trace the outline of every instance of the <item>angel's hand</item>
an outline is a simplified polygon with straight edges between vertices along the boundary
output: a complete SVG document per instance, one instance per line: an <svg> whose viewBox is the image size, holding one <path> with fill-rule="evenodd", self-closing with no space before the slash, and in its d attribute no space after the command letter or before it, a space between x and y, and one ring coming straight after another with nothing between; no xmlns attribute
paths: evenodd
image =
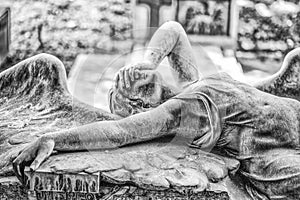
<svg viewBox="0 0 300 200"><path fill-rule="evenodd" d="M31 143L22 151L20 153L17 157L13 162L13 167L16 175L20 181L24 183L24 172L25 166L30 166L30 169L34 171L40 166L42 162L50 156L53 151L54 147L55 144L53 139L51 139L44 137L42 137L37 140Z"/></svg>
<svg viewBox="0 0 300 200"><path fill-rule="evenodd" d="M150 79L149 76L149 71L153 70L154 68L153 64L152 64L148 62L142 62L135 64L131 64L122 68L117 74L115 78L115 87L122 90L123 89L129 89L131 88L133 83L134 83L138 80L141 80Z"/></svg>

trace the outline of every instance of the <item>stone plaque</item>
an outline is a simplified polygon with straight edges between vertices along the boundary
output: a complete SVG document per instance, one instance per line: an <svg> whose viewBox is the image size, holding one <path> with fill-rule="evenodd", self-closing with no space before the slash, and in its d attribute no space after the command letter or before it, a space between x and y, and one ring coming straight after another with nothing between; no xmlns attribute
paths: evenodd
<svg viewBox="0 0 300 200"><path fill-rule="evenodd" d="M209 1L200 0L194 1L190 0L186 1L180 0L176 0L178 1L177 6L178 11L177 13L177 19L182 25L188 34L203 35L229 35L230 22L229 18L230 18L230 0L216 1L213 0Z"/></svg>
<svg viewBox="0 0 300 200"><path fill-rule="evenodd" d="M238 9L236 4L236 0L177 0L177 10L175 18L178 22L182 24L188 35L192 43L197 43L220 46L230 48L234 48L236 43L237 32L238 16Z"/></svg>
<svg viewBox="0 0 300 200"><path fill-rule="evenodd" d="M100 173L93 174L79 173L54 173L43 171L37 171L33 173L28 170L26 170L25 174L28 181L27 185L29 186L29 198L38 200L55 199L75 199L73 200L82 199L88 199L86 200L94 199L98 199L99 194L100 180Z"/></svg>
<svg viewBox="0 0 300 200"><path fill-rule="evenodd" d="M6 56L9 50L10 38L10 9L8 8L0 8L0 64L2 63Z"/></svg>
<svg viewBox="0 0 300 200"><path fill-rule="evenodd" d="M227 49L235 49L236 44L238 20L238 8L236 0L162 0L160 1L140 0L133 1L134 19L134 31L133 35L136 40L145 40L150 38L155 29L165 22L172 20L177 21L182 24L186 31L192 44L210 45L223 47Z"/></svg>
<svg viewBox="0 0 300 200"><path fill-rule="evenodd" d="M173 0L132 0L134 14L133 18L134 18L133 28L134 28L133 34L134 38L142 41L146 39L150 39L152 35L155 31L159 25L160 25L164 22L174 18L174 13L175 9Z"/></svg>

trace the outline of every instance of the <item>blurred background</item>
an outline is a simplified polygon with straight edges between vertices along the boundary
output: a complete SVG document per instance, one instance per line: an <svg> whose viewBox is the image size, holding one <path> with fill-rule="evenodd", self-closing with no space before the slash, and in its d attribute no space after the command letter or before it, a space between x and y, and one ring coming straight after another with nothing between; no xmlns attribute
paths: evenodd
<svg viewBox="0 0 300 200"><path fill-rule="evenodd" d="M1 68L3 70L24 59L41 52L51 53L61 59L65 65L68 72L75 61L76 56L82 53L110 53L116 51L120 48L128 48L131 44L124 44L120 45L111 43L111 35L118 35L113 38L121 43L130 38L129 31L132 27L130 3L119 0L1 0L0 5L2 8L7 6L11 8L11 43L8 58Z"/></svg>
<svg viewBox="0 0 300 200"><path fill-rule="evenodd" d="M83 53L110 53L130 48L130 29L132 29L132 12L130 0L28 0L1 0L0 7L10 6L12 12L11 19L11 42L10 51L6 62L2 64L1 71L24 59L41 52L46 52L55 55L61 59L65 65L68 72L74 63L77 55ZM238 0L236 4L240 7L236 56L243 68L246 72L250 68L257 68L272 72L276 71L280 65L281 59L287 52L299 45L300 39L300 5L299 0ZM112 35L114 35L112 43Z"/></svg>

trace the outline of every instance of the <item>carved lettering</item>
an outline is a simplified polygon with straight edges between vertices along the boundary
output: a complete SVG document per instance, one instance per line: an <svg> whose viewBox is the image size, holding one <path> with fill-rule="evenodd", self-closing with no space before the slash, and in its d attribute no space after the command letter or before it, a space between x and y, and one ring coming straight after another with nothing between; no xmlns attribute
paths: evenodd
<svg viewBox="0 0 300 200"><path fill-rule="evenodd" d="M99 193L100 178L98 174L87 174L83 173L77 174L56 174L48 172L39 172L31 173L30 171L26 171L25 173L27 177L30 190L32 191L55 192L67 192L70 198L74 198L69 195L73 192L80 194L81 193Z"/></svg>

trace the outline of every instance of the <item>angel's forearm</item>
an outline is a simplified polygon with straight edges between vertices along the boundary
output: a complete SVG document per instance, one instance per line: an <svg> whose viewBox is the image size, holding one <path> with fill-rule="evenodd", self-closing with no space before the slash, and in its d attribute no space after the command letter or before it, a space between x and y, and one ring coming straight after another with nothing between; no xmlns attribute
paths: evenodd
<svg viewBox="0 0 300 200"><path fill-rule="evenodd" d="M75 128L70 129L63 131L48 134L43 136L44 138L53 139L55 143L54 149L60 151L73 151L77 150L96 149L100 149L113 148L118 146L122 143L121 139L123 139L122 134L123 130L122 130L114 125L113 121L106 121L104 122L99 122L93 123ZM112 137L118 133L119 137Z"/></svg>
<svg viewBox="0 0 300 200"><path fill-rule="evenodd" d="M164 33L157 32L159 33L155 33L160 36L158 36L152 37L155 39L152 39L145 52L144 57L144 61L146 61L152 64L154 70L155 69L156 69L165 57L170 54L175 45L177 41L177 37L173 34L169 33L168 35L164 35L166 34Z"/></svg>
<svg viewBox="0 0 300 200"><path fill-rule="evenodd" d="M152 63L155 68L161 63L164 58L170 54L176 45L177 42L180 34L178 30L174 29L173 24L168 22L166 23L165 23L156 31L151 40L149 43L144 55L144 60L149 62Z"/></svg>
<svg viewBox="0 0 300 200"><path fill-rule="evenodd" d="M98 122L74 128L61 132L51 133L44 136L45 137L53 139L55 143L54 150L67 151L91 149L106 149L119 147L128 144L150 140L170 133L170 130L176 126L173 122L175 117L163 108L161 108L145 113L137 114L127 118L116 121L106 121Z"/></svg>

